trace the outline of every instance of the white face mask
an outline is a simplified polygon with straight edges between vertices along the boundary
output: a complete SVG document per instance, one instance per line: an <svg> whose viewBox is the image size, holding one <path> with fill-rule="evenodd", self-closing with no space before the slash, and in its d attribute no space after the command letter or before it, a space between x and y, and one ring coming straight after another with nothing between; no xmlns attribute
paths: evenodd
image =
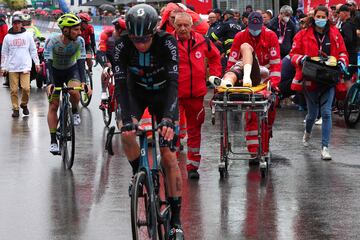
<svg viewBox="0 0 360 240"><path fill-rule="evenodd" d="M286 17L288 16L284 17L283 16L283 20L285 23L289 22L290 18L291 17Z"/></svg>

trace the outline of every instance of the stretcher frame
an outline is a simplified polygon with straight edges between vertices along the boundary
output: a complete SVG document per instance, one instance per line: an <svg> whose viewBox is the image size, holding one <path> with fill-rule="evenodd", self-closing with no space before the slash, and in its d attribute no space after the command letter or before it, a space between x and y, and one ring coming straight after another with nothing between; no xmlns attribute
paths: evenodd
<svg viewBox="0 0 360 240"><path fill-rule="evenodd" d="M229 161L234 159L229 157L230 153L234 155L247 155L250 153L237 153L232 151L230 142L229 141L229 131L228 112L240 112L244 113L249 112L255 112L257 116L258 126L258 142L259 144L258 151L254 153L259 160L259 166L262 178L266 176L271 162L270 151L263 155L262 137L263 125L267 126L269 108L273 107L276 97L274 93L272 93L267 97L264 98L262 94L256 92L251 87L230 87L232 88L227 88L221 92L223 95L221 100L213 98L210 102L212 117L212 124L215 125L215 117L216 113L219 113L220 121L220 152L219 169L220 177L224 179L228 174ZM238 100L232 100L232 96L238 94L244 99ZM266 89L271 93L271 87L268 82ZM248 93L239 93L239 91L245 91ZM260 96L262 100L258 100ZM235 159L239 161L243 159Z"/></svg>

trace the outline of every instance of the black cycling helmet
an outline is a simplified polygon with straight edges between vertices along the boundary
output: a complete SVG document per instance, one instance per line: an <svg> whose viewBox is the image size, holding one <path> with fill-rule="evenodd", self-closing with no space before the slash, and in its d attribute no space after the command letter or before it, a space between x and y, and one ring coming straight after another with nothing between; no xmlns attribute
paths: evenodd
<svg viewBox="0 0 360 240"><path fill-rule="evenodd" d="M138 4L128 10L126 14L126 26L128 30L129 34L134 35L140 37L156 33L156 29L158 21L158 16L157 12L152 6L145 4Z"/></svg>

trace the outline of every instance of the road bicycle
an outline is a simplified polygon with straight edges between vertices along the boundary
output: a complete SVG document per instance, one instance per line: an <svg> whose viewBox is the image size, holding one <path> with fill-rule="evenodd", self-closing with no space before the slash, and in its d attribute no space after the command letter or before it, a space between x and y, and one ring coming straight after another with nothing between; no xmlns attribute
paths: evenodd
<svg viewBox="0 0 360 240"><path fill-rule="evenodd" d="M114 77L112 76L107 82L106 89L106 93L108 97L106 100L102 100L101 104L99 108L102 110L103 120L106 127L107 127L110 125L112 118L112 113L117 111L118 107L117 99L116 98L114 93L115 91L115 86ZM115 115L115 120L116 118L116 113Z"/></svg>
<svg viewBox="0 0 360 240"><path fill-rule="evenodd" d="M60 112L58 120L58 125L56 135L59 142L59 155L61 155L63 161L67 169L71 169L73 165L74 161L75 151L75 134L73 118L72 107L70 100L70 91L83 91L83 87L69 87L65 84L61 87L54 87L54 91L61 91L61 101Z"/></svg>
<svg viewBox="0 0 360 240"><path fill-rule="evenodd" d="M152 119L152 129L146 130L137 129L136 133L139 138L141 156L139 169L134 178L130 193L131 197L131 222L133 239L137 240L144 239L152 239L167 240L170 227L170 219L171 215L169 203L166 201L167 195L164 172L161 167L160 160L157 156L158 146L156 139L156 130L153 116ZM109 154L113 154L112 146L111 142L114 134L118 134L121 132L115 132L115 128L114 126L109 129L105 149L108 150ZM151 149L148 149L148 145L147 132L152 132L152 139L154 144L151 145ZM172 141L169 146L172 151L175 149Z"/></svg>
<svg viewBox="0 0 360 240"><path fill-rule="evenodd" d="M358 74L358 78L356 82L351 86L347 93L344 105L344 118L347 126L351 128L355 128L360 119L360 74ZM360 65L349 65L349 67L354 67L359 69Z"/></svg>

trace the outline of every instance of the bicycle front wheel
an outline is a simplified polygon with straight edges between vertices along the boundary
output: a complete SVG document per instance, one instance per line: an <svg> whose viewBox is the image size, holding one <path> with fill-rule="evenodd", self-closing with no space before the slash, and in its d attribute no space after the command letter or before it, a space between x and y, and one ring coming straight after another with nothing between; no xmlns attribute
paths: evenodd
<svg viewBox="0 0 360 240"><path fill-rule="evenodd" d="M170 225L170 206L167 200L168 195L167 192L166 180L165 176L164 171L163 169L159 169L157 177L154 182L155 188L156 198L158 213L158 223L157 227L159 240L166 240L169 238L168 233L169 235Z"/></svg>
<svg viewBox="0 0 360 240"><path fill-rule="evenodd" d="M80 101L82 105L82 106L87 107L90 103L92 96L88 96L86 92L85 91L81 91L80 93L81 97L80 95ZM88 70L87 69L85 73L86 79L86 83L90 85L92 90L93 88L93 83L92 76Z"/></svg>
<svg viewBox="0 0 360 240"><path fill-rule="evenodd" d="M62 122L63 120L61 131L62 138L61 145L61 153L62 159L67 169L71 169L73 165L74 161L75 149L75 133L73 121L73 116L71 110L71 108L67 107L64 112Z"/></svg>
<svg viewBox="0 0 360 240"><path fill-rule="evenodd" d="M358 122L360 118L360 84L356 83L349 89L349 90L346 97L344 108L344 116L347 127L354 128Z"/></svg>
<svg viewBox="0 0 360 240"><path fill-rule="evenodd" d="M133 238L134 240L157 239L156 230L156 213L152 210L150 196L150 192L149 187L147 181L147 176L145 172L141 171L136 174L135 178L135 182L132 187L131 196L131 221Z"/></svg>

